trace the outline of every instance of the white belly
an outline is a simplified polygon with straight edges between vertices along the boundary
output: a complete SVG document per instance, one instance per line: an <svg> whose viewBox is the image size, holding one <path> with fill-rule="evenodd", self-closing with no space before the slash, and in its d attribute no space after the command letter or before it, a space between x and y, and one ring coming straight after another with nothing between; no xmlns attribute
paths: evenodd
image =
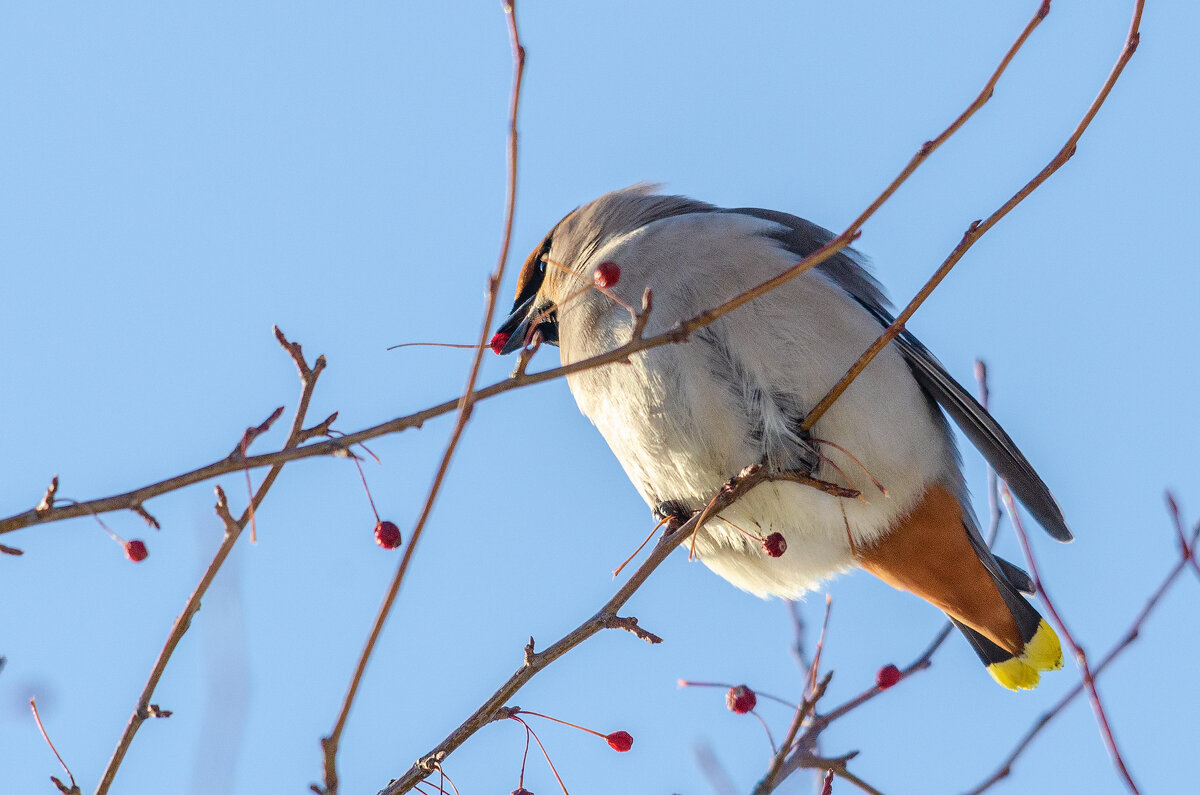
<svg viewBox="0 0 1200 795"><path fill-rule="evenodd" d="M815 404L880 332L878 322L823 277L811 272L732 313L686 343L663 346L634 356L630 365L615 364L569 376L568 382L582 412L594 422L650 507L672 500L698 510L738 471L767 457L779 468L799 464L797 441L775 404L786 405L801 414ZM816 445L828 460L820 460L815 476L860 490L866 502L832 496L798 484L782 482L761 485L704 528L696 537L696 553L709 568L739 587L759 595L798 596L827 577L854 565L851 549L879 539L912 506L930 482L942 482L958 493L962 483L952 439L940 412L921 391L900 355L890 347L880 354L812 429L811 437L836 443L854 455L889 492L886 498L852 459L830 445ZM709 279L692 272L685 281L632 274L626 299L635 302L644 284L653 288L656 308L646 331L647 337L712 306L788 263L766 242L761 253L741 250L722 255L718 236L707 249L715 264ZM629 338L629 314L594 292L560 315L562 361L573 362L611 348ZM653 262L660 235L630 240L598 255L620 260L621 248L641 247L623 260ZM731 525L760 537L781 532L789 545L780 558L768 557L757 542ZM738 261L737 284L720 284L731 277L725 261ZM697 295L697 283L709 289Z"/></svg>

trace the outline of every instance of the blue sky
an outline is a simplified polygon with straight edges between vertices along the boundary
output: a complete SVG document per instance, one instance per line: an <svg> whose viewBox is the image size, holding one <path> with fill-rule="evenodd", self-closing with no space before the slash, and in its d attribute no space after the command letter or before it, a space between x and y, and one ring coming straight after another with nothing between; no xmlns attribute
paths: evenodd
<svg viewBox="0 0 1200 795"><path fill-rule="evenodd" d="M247 427L297 396L294 368L269 334L272 323L329 362L310 416L340 410L339 429L351 431L452 397L464 381L469 354L445 349L384 350L400 341L472 341L501 235L510 59L500 3L116 3L12 4L0 26L0 222L1 514L26 511L58 472L64 496L87 500L135 487L225 456ZM1200 514L1195 304L1200 287L1193 237L1200 201L1195 4L1150 1L1140 50L1070 163L973 249L909 325L964 382L977 355L991 364L994 411L1050 484L1078 538L1072 546L1034 539L1052 594L1093 655L1108 649L1170 566L1175 552L1161 493L1173 487L1192 521ZM565 212L602 192L644 179L719 205L776 207L840 229L974 96L1037 3L522 3L519 11L528 57L514 258L524 255ZM645 535L649 514L561 382L480 404L350 718L340 762L344 792L374 792L434 745L518 666L527 636L548 644L600 605L614 589L609 573ZM258 515L258 546L239 543L164 677L154 700L175 715L144 725L117 780L116 792L301 792L319 777L318 738L327 733L398 556L373 545L371 511L349 462L308 460L288 467ZM89 518L5 535L27 555L4 559L0 626L0 765L11 792L48 792L57 765L34 730L25 701L36 694L53 737L87 792L99 776L166 634L221 537L209 486L196 486L149 503L165 529L153 533L131 514L106 518L118 533L146 539L151 557L135 567ZM708 743L742 792L763 772L768 752L757 723L725 712L720 692L675 689L677 677L743 682L786 696L800 693L785 606L745 595L676 554L628 608L667 642L653 649L620 632L599 636L536 679L515 703L637 739L633 752L619 756L581 734L548 726L541 733L572 793L710 792L693 752ZM859 243L896 301L905 302L963 234L1045 164L1093 97L1125 37L1130 2L1056 3L987 106L878 213ZM886 793L963 791L991 771L1029 724L1075 682L1070 670L1019 696L995 687L956 635L927 671L827 732L826 752L861 751L852 769ZM1129 765L1146 792L1180 791L1193 779L1197 582L1191 577L1172 593L1101 686ZM911 660L941 624L937 612L858 573L830 583L834 609L825 660L835 671L830 704L859 692L882 663ZM997 792L1122 792L1082 701L1048 728ZM408 534L452 423L447 418L371 445L384 463L366 468L379 509ZM515 723L484 729L445 765L464 794L514 790L523 736ZM532 760L526 786L542 795L556 790L543 762ZM984 464L966 449L965 467L984 514ZM512 362L488 358L483 380L503 378ZM243 480L221 479L237 506L245 501ZM763 714L781 734L789 716L764 705ZM815 625L824 599L815 593L804 610ZM809 792L806 776L782 791Z"/></svg>

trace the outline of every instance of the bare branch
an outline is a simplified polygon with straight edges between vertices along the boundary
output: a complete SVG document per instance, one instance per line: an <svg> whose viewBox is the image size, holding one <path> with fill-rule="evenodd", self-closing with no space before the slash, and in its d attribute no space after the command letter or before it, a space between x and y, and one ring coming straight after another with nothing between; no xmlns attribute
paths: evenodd
<svg viewBox="0 0 1200 795"><path fill-rule="evenodd" d="M1040 574L1038 565L1018 514L1008 485L1003 483L1001 494L1011 522L1030 568L1030 572L1042 601L1055 625L1071 649L1083 675L1083 684L1088 693L1099 728L1112 760L1131 792L1140 793L1125 763L1117 744L1095 684L1093 672L1089 666L1085 652L1073 636L1046 590Z"/></svg>
<svg viewBox="0 0 1200 795"><path fill-rule="evenodd" d="M888 327L849 369L842 378L809 413L802 424L804 430L810 430L819 419L879 352L904 330L905 324L925 300L937 287L954 266L980 238L1045 181L1073 156L1078 142L1103 104L1116 81L1136 50L1139 39L1139 28L1144 0L1137 0L1131 26L1122 51L1100 91L1062 148L1040 172L999 208L984 220L972 223L960 242L928 281ZM1045 2L1030 25L1035 26L1048 10L1049 2ZM1002 70L1024 38L1021 38L1002 64ZM1032 27L1028 27L1022 37L1027 36Z"/></svg>
<svg viewBox="0 0 1200 795"><path fill-rule="evenodd" d="M55 777L51 775L51 779L63 795L81 795L81 791L74 778L73 774L52 742L42 722L37 708L35 699L29 698L29 704L39 731L71 782L69 787L65 785Z"/></svg>
<svg viewBox="0 0 1200 795"><path fill-rule="evenodd" d="M123 732L95 791L96 795L104 795L109 791L118 770L140 726L150 717L163 717L162 710L152 709L151 700L164 671L178 645L190 626L193 617L200 608L201 601L249 520L253 511L262 501L282 470L282 464L275 464L262 481L240 519L234 520L228 509L228 501L218 485L216 510L225 525L225 534L213 558L173 624L167 639L155 663ZM276 327L275 336L295 361L301 377L302 389L285 448L298 444L307 410L320 373L325 367L324 357L319 357L311 369L304 360L299 345L289 342ZM274 422L272 417L265 425Z"/></svg>
<svg viewBox="0 0 1200 795"><path fill-rule="evenodd" d="M496 714L529 681L542 670L574 648L609 625L621 609L670 553L701 527L704 521L731 505L756 486L768 480L768 474L764 467L747 467L738 477L718 491L703 511L698 512L676 529L667 533L659 540L646 559L614 595L598 612L540 653L533 651L532 638L525 648L524 660L520 668L446 738L404 774L380 791L380 795L397 795L410 791L433 770L432 762L444 759L483 726L495 719Z"/></svg>
<svg viewBox="0 0 1200 795"><path fill-rule="evenodd" d="M463 395L457 403L458 418L407 546L360 656L332 731L322 741L325 789L326 795L337 795L338 789L336 758L339 742L368 662L407 572L459 442L472 413L475 401L474 392L493 318L499 289L505 270L510 248L517 192L518 134L517 123L525 61L525 50L521 42L513 0L504 0L503 6L509 30L513 64L513 79L509 112L508 163L508 179L504 226L498 261L490 279L478 347L475 352Z"/></svg>
<svg viewBox="0 0 1200 795"><path fill-rule="evenodd" d="M630 632L640 639L652 644L658 644L663 642L661 637L640 627L636 617L625 617L614 616L603 619L603 624L604 628L616 629L623 629Z"/></svg>
<svg viewBox="0 0 1200 795"><path fill-rule="evenodd" d="M1180 558L1169 571L1155 592L1151 595L1126 632L1091 671L1093 681L1101 675L1114 660L1140 637L1141 628L1165 594L1173 585L1185 568L1196 565L1195 543L1200 535L1199 525L1188 543L1187 537L1181 539L1184 543ZM1009 775L1016 760L1032 743L1038 734L1074 700L1085 690L1085 683L1081 680L1033 724L993 774L967 793L967 795L979 795Z"/></svg>

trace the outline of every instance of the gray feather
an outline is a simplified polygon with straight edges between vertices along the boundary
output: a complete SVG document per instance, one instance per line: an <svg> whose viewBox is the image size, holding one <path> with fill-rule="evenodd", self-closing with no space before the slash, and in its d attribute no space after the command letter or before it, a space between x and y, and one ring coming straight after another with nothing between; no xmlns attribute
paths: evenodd
<svg viewBox="0 0 1200 795"><path fill-rule="evenodd" d="M1021 593L1027 596L1036 595L1036 587L1033 580L1027 572L1006 560L997 556L993 556L1008 581Z"/></svg>
<svg viewBox="0 0 1200 795"><path fill-rule="evenodd" d="M921 386L943 408L996 471L1009 485L1015 495L1049 534L1059 541L1070 541L1073 537L1058 506L1048 488L1013 441L994 418L954 379L916 337L906 330L894 341ZM853 251L847 249L817 266L818 270L853 297L885 327L894 320L882 290ZM783 248L801 258L810 255L836 236L821 227L787 213L753 208L737 208L729 212L761 218L781 225L785 229L774 236Z"/></svg>

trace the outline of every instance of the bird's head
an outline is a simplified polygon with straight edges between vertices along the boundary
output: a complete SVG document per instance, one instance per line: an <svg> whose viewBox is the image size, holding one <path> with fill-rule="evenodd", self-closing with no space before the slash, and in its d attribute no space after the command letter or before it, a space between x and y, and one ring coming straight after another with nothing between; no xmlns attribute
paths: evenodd
<svg viewBox="0 0 1200 795"><path fill-rule="evenodd" d="M550 232L526 260L520 272L512 311L496 332L508 336L498 352L507 354L520 349L539 331L543 342L559 345L559 309L576 297L582 297L597 281L596 270L602 263L602 253L610 242L656 221L682 214L713 211L713 206L684 197L657 194L655 185L638 184L600 197L568 214ZM637 263L615 263L621 267L621 280L627 288L631 281L645 282Z"/></svg>

